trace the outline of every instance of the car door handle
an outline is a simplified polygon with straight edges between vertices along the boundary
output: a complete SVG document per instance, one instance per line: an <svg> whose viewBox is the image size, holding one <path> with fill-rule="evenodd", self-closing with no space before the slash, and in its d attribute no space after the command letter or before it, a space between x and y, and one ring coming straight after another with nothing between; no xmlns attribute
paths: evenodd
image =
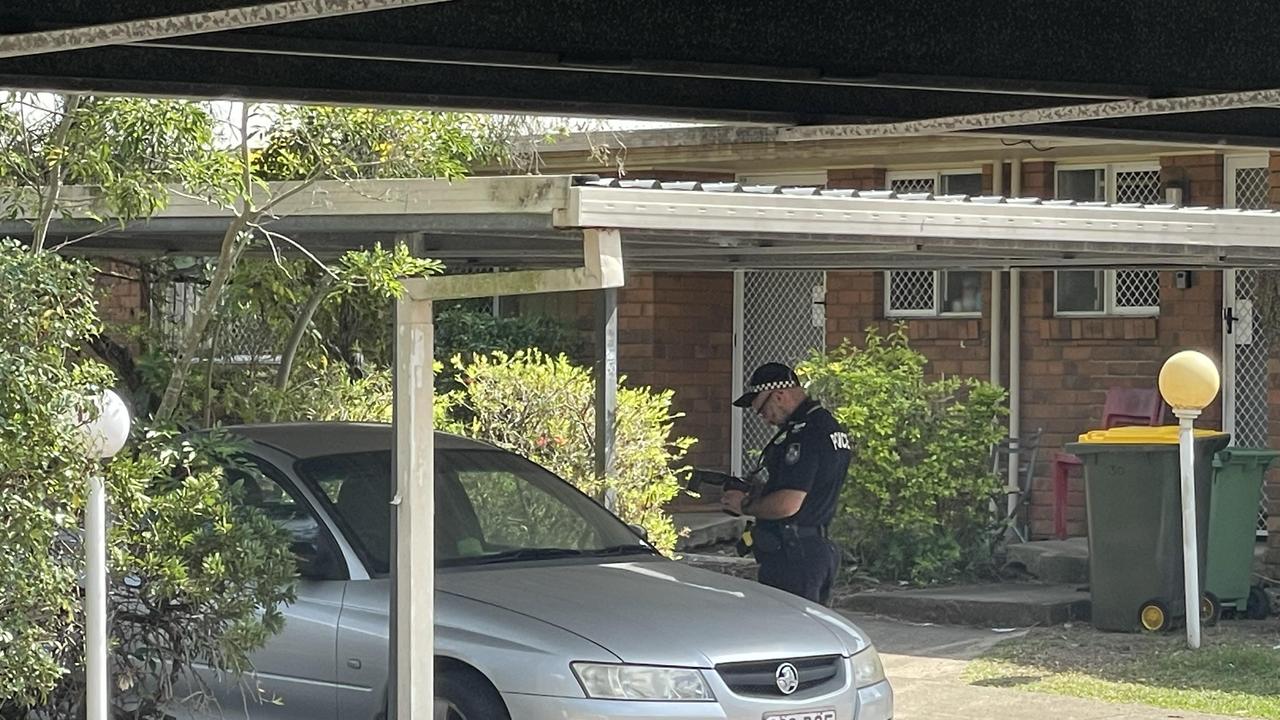
<svg viewBox="0 0 1280 720"><path fill-rule="evenodd" d="M352 669L361 669L362 665L361 660L354 658L349 658L347 661L347 666Z"/></svg>

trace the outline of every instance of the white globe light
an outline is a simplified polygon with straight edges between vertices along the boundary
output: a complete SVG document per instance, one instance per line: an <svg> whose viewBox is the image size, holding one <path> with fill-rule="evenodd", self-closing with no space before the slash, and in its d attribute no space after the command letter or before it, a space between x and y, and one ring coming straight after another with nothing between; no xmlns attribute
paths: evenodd
<svg viewBox="0 0 1280 720"><path fill-rule="evenodd" d="M126 403L113 391L106 389L96 401L99 411L96 418L84 424L82 428L89 451L104 459L112 457L123 447L129 436L131 422Z"/></svg>
<svg viewBox="0 0 1280 720"><path fill-rule="evenodd" d="M1167 360L1159 373L1158 384L1161 393L1166 402L1175 409L1200 410L1211 403L1216 396L1220 386L1220 377L1217 369L1212 360L1202 353L1190 350L1177 352Z"/></svg>

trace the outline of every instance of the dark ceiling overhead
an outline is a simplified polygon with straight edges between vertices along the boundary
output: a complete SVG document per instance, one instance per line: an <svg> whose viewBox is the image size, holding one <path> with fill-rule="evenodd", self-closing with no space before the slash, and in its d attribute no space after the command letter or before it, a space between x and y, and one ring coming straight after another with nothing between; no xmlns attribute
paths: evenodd
<svg viewBox="0 0 1280 720"><path fill-rule="evenodd" d="M790 124L888 122L1127 99L1143 99L1280 88L1280 7L1266 0L1056 0L895 0L891 2L777 0L455 0L396 9L0 60L0 87L520 111L540 113ZM1280 145L1280 109L1267 107L1038 125L1027 132L1265 146ZM247 6L246 0L190 0L179 5L169 0L8 0L0 4L0 32L16 35Z"/></svg>

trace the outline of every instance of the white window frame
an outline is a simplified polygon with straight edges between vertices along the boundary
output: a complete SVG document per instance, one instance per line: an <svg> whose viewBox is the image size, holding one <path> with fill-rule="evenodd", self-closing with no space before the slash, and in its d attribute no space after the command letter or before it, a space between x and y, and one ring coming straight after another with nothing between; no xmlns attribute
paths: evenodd
<svg viewBox="0 0 1280 720"><path fill-rule="evenodd" d="M974 311L954 312L946 311L942 308L943 302L943 274L953 272L972 272L967 270L945 271L925 271L932 273L933 296L932 307L928 309L904 310L891 308L891 296L893 277L894 272L920 272L920 270L910 270L892 270L884 271L884 293L883 304L885 317L892 318L982 318L982 310Z"/></svg>
<svg viewBox="0 0 1280 720"><path fill-rule="evenodd" d="M1269 167L1269 156L1265 154L1250 154L1246 155L1229 155L1224 157L1224 208L1238 208L1237 193L1237 184L1236 171L1243 169L1264 169Z"/></svg>
<svg viewBox="0 0 1280 720"><path fill-rule="evenodd" d="M943 195L941 188L944 176L957 175L983 175L983 167L967 167L965 168L951 168L935 170L910 170L890 171L886 172L884 189L891 190L894 180L932 180L935 195Z"/></svg>
<svg viewBox="0 0 1280 720"><path fill-rule="evenodd" d="M1116 302L1116 273L1122 271L1133 271L1142 272L1147 271L1158 272L1160 271L1140 268L1117 270L1113 269L1103 270L1082 269L1078 270L1065 270L1065 272L1103 272L1103 310L1073 311L1059 309L1059 273L1064 271L1055 270L1053 296L1055 317L1158 317L1160 313L1160 306L1119 306Z"/></svg>
<svg viewBox="0 0 1280 720"><path fill-rule="evenodd" d="M952 193L942 192L943 178L947 176L960 175L983 175L983 167L970 168L948 169L939 171L938 178L935 183L935 187L939 192L935 194L945 195Z"/></svg>
<svg viewBox="0 0 1280 720"><path fill-rule="evenodd" d="M1103 201L1115 204L1117 196L1117 174L1121 172L1141 172L1160 171L1161 167L1158 161L1141 161L1143 162L1107 163L1056 164L1054 170L1054 197L1057 197L1059 181L1058 173L1065 171L1096 170L1103 170Z"/></svg>

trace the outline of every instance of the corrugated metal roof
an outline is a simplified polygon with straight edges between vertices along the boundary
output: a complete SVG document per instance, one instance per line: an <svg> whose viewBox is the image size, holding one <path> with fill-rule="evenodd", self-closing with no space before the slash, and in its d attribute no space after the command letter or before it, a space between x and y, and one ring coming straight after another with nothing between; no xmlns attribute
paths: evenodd
<svg viewBox="0 0 1280 720"><path fill-rule="evenodd" d="M1280 267L1280 213L1155 205L1093 203L985 196L943 195L715 182L601 179L595 176L478 177L464 181L386 180L318 184L281 205L270 229L294 238L318 254L331 256L345 249L415 237L423 254L446 261L450 267L571 267L581 261L583 228L619 228L628 270L826 269L1141 267ZM73 246L80 251L204 254L215 253L230 215L224 210L175 198L174 204L151 220L131 224ZM87 219L54 221L54 234L62 237L102 230L100 223ZM28 222L0 222L0 232L21 236L30 232Z"/></svg>
<svg viewBox="0 0 1280 720"><path fill-rule="evenodd" d="M1272 209L1248 210L1167 204L1119 203L1049 199L995 195L972 196L963 194L903 193L881 189L872 190L834 189L814 186L758 185L745 185L737 182L715 181L702 182L685 180L664 182L654 179L593 178L585 175L574 184L579 186L590 187L720 193L746 193L758 195L781 195L793 197L830 197L848 199L883 200L899 200L915 202L970 203L985 205L1045 206L1058 208L1069 207L1088 209L1114 209L1201 212L1211 212L1223 214L1276 215L1279 211Z"/></svg>
<svg viewBox="0 0 1280 720"><path fill-rule="evenodd" d="M1116 203L920 193L693 181L664 182L648 179L577 178L560 225L623 228L625 252L633 267L677 268L698 265L708 268L870 268L1149 267L1280 266L1280 215L1271 210L1250 211L1155 204Z"/></svg>

